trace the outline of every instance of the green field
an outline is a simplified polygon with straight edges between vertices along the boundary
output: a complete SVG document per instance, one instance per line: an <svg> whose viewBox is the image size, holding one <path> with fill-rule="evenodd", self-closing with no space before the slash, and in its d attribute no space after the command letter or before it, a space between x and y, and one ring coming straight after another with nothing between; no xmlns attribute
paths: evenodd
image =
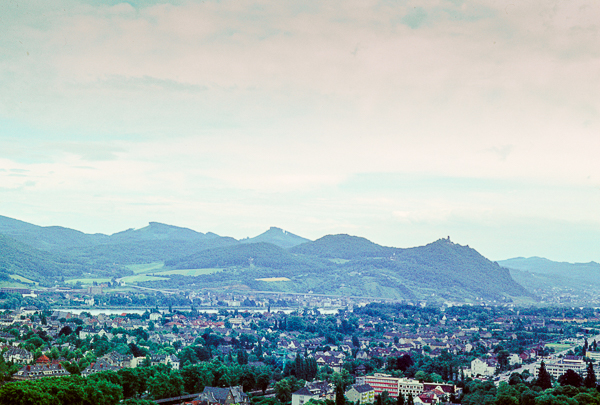
<svg viewBox="0 0 600 405"><path fill-rule="evenodd" d="M187 276L196 276L200 275L211 274L222 271L222 269L216 268L207 268L203 269L184 269L170 270L158 272L153 272L153 274L160 275L170 275L177 274Z"/></svg>
<svg viewBox="0 0 600 405"><path fill-rule="evenodd" d="M75 283L80 282L84 285L93 285L93 282L100 283L110 282L112 280L109 278L79 278L75 279L65 280L66 283L70 283L74 284Z"/></svg>
<svg viewBox="0 0 600 405"><path fill-rule="evenodd" d="M20 281L26 283L31 283L36 285L40 284L38 283L19 275L11 274L10 277L11 278L15 280Z"/></svg>
<svg viewBox="0 0 600 405"><path fill-rule="evenodd" d="M216 268L194 269L187 269L165 270L163 262L133 265L126 266L136 274L118 279L126 283L135 283L149 281L155 281L168 280L168 276L173 275L195 276L215 273L223 270L222 269ZM94 281L98 283L111 282L111 278L77 278L69 280L65 282L73 284L79 281L84 285L92 285Z"/></svg>
<svg viewBox="0 0 600 405"><path fill-rule="evenodd" d="M560 352L571 348L572 346L573 345L565 344L553 343L550 343L545 345L545 347L549 349L552 348L556 351L554 352Z"/></svg>
<svg viewBox="0 0 600 405"><path fill-rule="evenodd" d="M0 281L0 287L11 288L31 288L31 285L27 284L21 283L15 280L16 281L6 281L2 280L4 281Z"/></svg>
<svg viewBox="0 0 600 405"><path fill-rule="evenodd" d="M137 274L139 275L125 277L120 279L120 281L122 281L126 283L133 283L149 281L168 280L168 278L166 277L158 277L142 274Z"/></svg>
<svg viewBox="0 0 600 405"><path fill-rule="evenodd" d="M334 263L339 264L344 264L350 261L350 260L338 258L330 258L332 259L327 259Z"/></svg>
<svg viewBox="0 0 600 405"><path fill-rule="evenodd" d="M125 267L131 270L135 273L137 274L141 273L154 272L158 271L164 267L164 263L160 262L152 262L154 263L139 264L129 265Z"/></svg>

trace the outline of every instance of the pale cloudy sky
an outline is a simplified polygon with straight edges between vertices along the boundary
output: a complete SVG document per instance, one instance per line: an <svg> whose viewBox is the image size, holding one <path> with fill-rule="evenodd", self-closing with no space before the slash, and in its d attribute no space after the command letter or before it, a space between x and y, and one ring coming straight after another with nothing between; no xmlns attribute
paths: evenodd
<svg viewBox="0 0 600 405"><path fill-rule="evenodd" d="M156 221L239 238L256 235L274 225L312 239L335 232L361 235L386 246L411 247L449 236L457 243L470 245L492 260L534 255L568 261L600 261L600 2L587 1L462 1L458 0L380 1L144 1L0 1L0 214L40 225L61 225L92 233L112 233Z"/></svg>

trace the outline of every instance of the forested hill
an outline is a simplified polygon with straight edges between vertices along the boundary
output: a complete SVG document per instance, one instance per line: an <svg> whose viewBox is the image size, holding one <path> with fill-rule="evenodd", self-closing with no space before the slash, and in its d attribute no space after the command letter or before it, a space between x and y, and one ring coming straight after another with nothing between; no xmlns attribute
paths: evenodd
<svg viewBox="0 0 600 405"><path fill-rule="evenodd" d="M270 243L260 242L256 243L243 244L211 249L203 250L192 255L177 259L167 261L165 265L178 269L214 268L233 267L249 267L268 268L276 270L292 270L297 271L303 269L317 269L325 267L328 263L322 260L302 257L297 256L284 249Z"/></svg>
<svg viewBox="0 0 600 405"><path fill-rule="evenodd" d="M556 262L545 258L537 257L523 258L525 257L519 257L501 261L500 260L499 264L509 269L512 277L521 284L529 289L538 291L541 293L554 291L557 289L570 289L580 294L586 295L592 292L597 293L600 289L600 264L595 262L581 263Z"/></svg>
<svg viewBox="0 0 600 405"><path fill-rule="evenodd" d="M10 218L4 216L0 216L0 234L11 237L13 239L38 249L52 250L69 247L78 246L86 246L92 244L102 243L108 240L108 235L96 234L92 235L68 228L57 226L42 227L18 220Z"/></svg>
<svg viewBox="0 0 600 405"><path fill-rule="evenodd" d="M245 285L252 289L354 295L412 299L419 298L448 299L460 301L482 299L506 300L510 297L533 297L530 293L511 278L508 270L487 259L471 248L442 239L425 246L406 249L383 247L363 238L346 235L329 235L313 242L309 242L286 250L267 243L242 244L201 251L183 258L167 261L166 265L174 269L218 268L235 270L193 278L175 279L173 283L195 283L212 286L225 285ZM269 277L276 279L284 277L287 281L273 282L259 281Z"/></svg>
<svg viewBox="0 0 600 405"><path fill-rule="evenodd" d="M88 264L69 256L61 255L39 250L4 235L0 235L0 279L4 280L8 280L10 275L18 275L26 278L32 281L42 282L53 279L60 279L81 276L91 272L98 277L102 277L117 275L121 275L126 273L115 272L113 268L100 267L92 267Z"/></svg>
<svg viewBox="0 0 600 405"><path fill-rule="evenodd" d="M402 249L384 247L374 243L365 238L343 234L336 235L327 235L313 242L309 242L296 246L289 250L293 253L333 259L353 259L361 257L383 257L388 256L400 251Z"/></svg>
<svg viewBox="0 0 600 405"><path fill-rule="evenodd" d="M61 227L42 227L0 216L1 269L6 274L19 275L52 284L63 279L114 277L132 276L142 268L152 269L154 282L130 281L148 286L186 288L221 288L233 286L246 289L414 299L477 300L509 300L513 297L532 297L530 293L513 280L508 270L486 259L473 249L442 239L425 246L410 248L384 247L359 236L331 235L312 241L274 227L257 237L240 241L236 239L155 222L141 229L131 229L111 235L96 234L92 235Z"/></svg>

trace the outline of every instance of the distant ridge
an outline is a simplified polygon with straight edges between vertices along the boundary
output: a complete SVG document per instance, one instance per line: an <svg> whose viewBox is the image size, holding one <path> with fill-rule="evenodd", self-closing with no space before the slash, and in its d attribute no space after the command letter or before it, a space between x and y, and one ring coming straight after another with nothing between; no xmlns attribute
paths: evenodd
<svg viewBox="0 0 600 405"><path fill-rule="evenodd" d="M308 242L290 249L292 253L311 255L326 258L330 258L351 259L359 257L376 257L389 255L400 249L384 247L374 243L363 237L352 236L345 234L339 234L335 235L327 235L312 242Z"/></svg>
<svg viewBox="0 0 600 405"><path fill-rule="evenodd" d="M596 262L580 263L557 262L541 257L518 257L510 259L498 261L500 265L509 269L513 278L528 289L535 290L542 292L554 289L560 289L569 288L581 294L591 290L600 290L600 264Z"/></svg>
<svg viewBox="0 0 600 405"><path fill-rule="evenodd" d="M286 231L280 228L276 227L270 227L270 229L263 233L253 238L245 239L240 240L241 243L249 243L266 242L278 246L282 248L290 248L310 241L310 240Z"/></svg>
<svg viewBox="0 0 600 405"><path fill-rule="evenodd" d="M160 288L196 289L203 288L243 288L249 290L382 297L398 299L467 301L490 300L510 302L513 297L535 298L532 294L515 281L508 270L485 258L472 248L441 239L427 245L411 248L384 247L362 237L343 234L325 236L313 241L274 227L255 237L241 241L209 232L205 234L188 228L153 222L140 229L130 229L110 235L96 234L92 235L62 227L42 227L0 216L0 280L7 280L12 273L40 281L41 285L54 285L66 278L80 278L121 277L134 274L130 265L152 264L153 274L168 270L191 270L187 272L168 272L158 281L138 281L141 285ZM286 280L271 282L264 279Z"/></svg>
<svg viewBox="0 0 600 405"><path fill-rule="evenodd" d="M110 235L110 242L113 243L127 241L158 240L204 240L213 237L187 228L174 226L156 222L150 222L148 226L140 229L131 229Z"/></svg>

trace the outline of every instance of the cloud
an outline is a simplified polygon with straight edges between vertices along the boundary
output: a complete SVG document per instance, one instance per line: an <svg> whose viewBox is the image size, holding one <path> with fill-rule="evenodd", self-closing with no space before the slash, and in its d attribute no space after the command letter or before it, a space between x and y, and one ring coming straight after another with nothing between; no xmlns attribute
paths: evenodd
<svg viewBox="0 0 600 405"><path fill-rule="evenodd" d="M332 2L212 1L139 2L58 0L54 2L1 3L0 68L0 166L7 170L25 170L32 185L10 199L14 213L52 212L67 221L94 215L96 226L120 228L116 221L137 221L131 227L161 219L187 226L181 218L196 218L200 231L210 224L230 232L247 218L254 218L243 232L273 218L310 233L307 217L319 232L334 232L336 227L398 240L396 226L425 226L422 240L474 214L481 227L522 214L564 221L597 220L594 207L599 183L600 130L597 67L600 60L597 39L600 4L521 2L503 4L481 1ZM23 180L1 173L0 187L21 187ZM114 219L112 226L100 218L104 215Z"/></svg>
<svg viewBox="0 0 600 405"><path fill-rule="evenodd" d="M421 7L415 7L399 20L408 26L413 29L419 28L426 21L427 17L427 12Z"/></svg>

